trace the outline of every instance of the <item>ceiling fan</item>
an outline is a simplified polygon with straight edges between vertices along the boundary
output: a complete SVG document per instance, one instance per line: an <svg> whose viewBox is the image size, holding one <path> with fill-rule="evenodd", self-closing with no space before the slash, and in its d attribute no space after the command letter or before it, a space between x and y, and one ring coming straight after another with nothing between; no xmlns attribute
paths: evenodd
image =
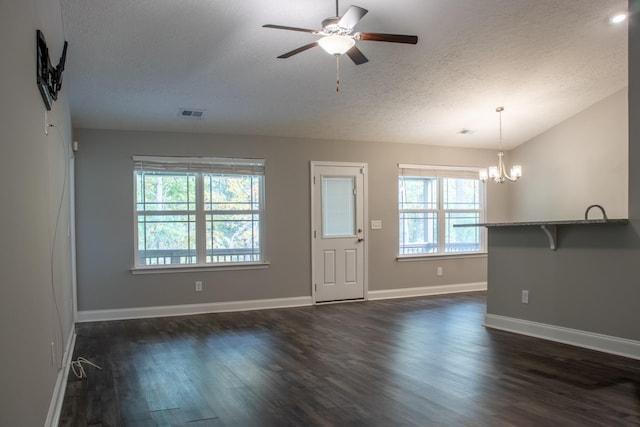
<svg viewBox="0 0 640 427"><path fill-rule="evenodd" d="M327 18L322 21L322 29L318 30L270 24L263 25L262 27L311 33L322 36L318 40L278 56L278 58L284 59L318 46L322 47L325 51L338 57L346 53L357 66L369 61L356 45L356 40L391 42L396 43L417 44L418 37L414 35L407 35L361 32L353 32L354 28L369 10L354 5L350 6L343 16L339 16L338 0L336 0L336 16Z"/></svg>

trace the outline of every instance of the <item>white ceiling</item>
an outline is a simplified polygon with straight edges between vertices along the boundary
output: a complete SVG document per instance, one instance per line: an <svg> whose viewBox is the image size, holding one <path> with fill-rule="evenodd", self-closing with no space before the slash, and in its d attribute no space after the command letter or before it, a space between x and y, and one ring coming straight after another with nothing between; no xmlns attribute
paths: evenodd
<svg viewBox="0 0 640 427"><path fill-rule="evenodd" d="M68 86L74 127L83 128L201 132L347 140L380 141L488 148L498 147L498 116L494 108L504 105L503 122L504 145L508 148L518 145L627 85L627 23L615 26L607 21L613 13L627 10L627 0L351 0L369 11L356 27L357 31L419 35L418 45L358 41L358 46L370 61L357 67L345 56L340 58L340 92L335 92L336 60L317 47L284 60L275 57L319 38L308 33L261 28L264 23L318 29L322 20L336 13L334 0L62 0L65 34L69 47L64 83ZM178 117L179 108L205 109L203 120ZM469 135L456 134L463 127L476 131ZM341 14L352 4L343 0L340 5Z"/></svg>

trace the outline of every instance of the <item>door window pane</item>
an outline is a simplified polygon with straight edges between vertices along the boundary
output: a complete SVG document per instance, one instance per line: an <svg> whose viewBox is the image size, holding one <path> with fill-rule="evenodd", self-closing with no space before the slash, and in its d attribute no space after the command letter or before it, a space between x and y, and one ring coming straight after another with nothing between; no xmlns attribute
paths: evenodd
<svg viewBox="0 0 640 427"><path fill-rule="evenodd" d="M322 177L322 210L323 232L323 237L334 237L355 236L355 196L354 192L355 186L354 177Z"/></svg>

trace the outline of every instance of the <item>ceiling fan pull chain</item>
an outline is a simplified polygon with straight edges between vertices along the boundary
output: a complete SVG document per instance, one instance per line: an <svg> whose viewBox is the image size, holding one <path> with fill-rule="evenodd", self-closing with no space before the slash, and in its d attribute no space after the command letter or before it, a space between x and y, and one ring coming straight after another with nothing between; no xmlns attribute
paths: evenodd
<svg viewBox="0 0 640 427"><path fill-rule="evenodd" d="M336 57L336 92L340 91L339 90L339 85L340 81L339 76L339 55L335 55Z"/></svg>
<svg viewBox="0 0 640 427"><path fill-rule="evenodd" d="M336 15L334 16L338 17L339 15L339 10L338 1L340 0L336 0Z"/></svg>

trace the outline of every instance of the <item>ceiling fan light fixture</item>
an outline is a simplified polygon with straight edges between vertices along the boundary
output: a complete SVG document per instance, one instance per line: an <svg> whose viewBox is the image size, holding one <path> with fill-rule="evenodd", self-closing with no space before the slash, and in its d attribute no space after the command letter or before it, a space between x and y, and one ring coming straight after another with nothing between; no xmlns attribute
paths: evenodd
<svg viewBox="0 0 640 427"><path fill-rule="evenodd" d="M322 38L318 40L318 45L324 50L328 53L334 55L341 55L345 53L351 49L357 42L352 37L340 35L329 35Z"/></svg>

